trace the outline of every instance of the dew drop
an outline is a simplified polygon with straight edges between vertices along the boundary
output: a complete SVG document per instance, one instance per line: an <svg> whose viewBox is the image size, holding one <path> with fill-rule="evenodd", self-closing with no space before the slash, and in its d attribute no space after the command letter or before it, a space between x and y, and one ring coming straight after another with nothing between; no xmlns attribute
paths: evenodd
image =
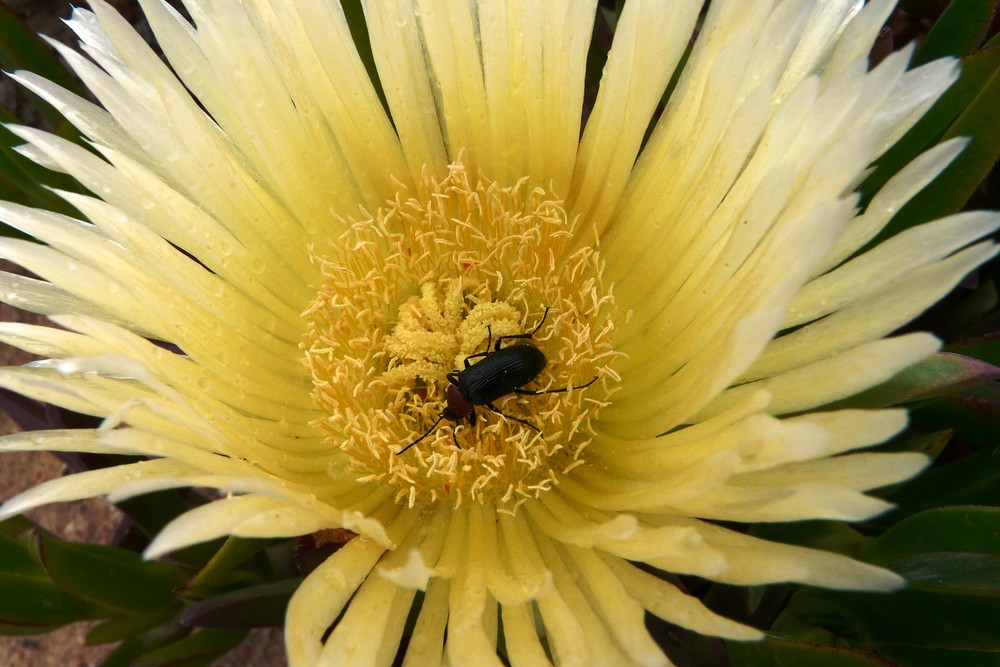
<svg viewBox="0 0 1000 667"><path fill-rule="evenodd" d="M80 371L80 367L78 363L68 360L60 360L55 366L58 373L66 375L76 373Z"/></svg>

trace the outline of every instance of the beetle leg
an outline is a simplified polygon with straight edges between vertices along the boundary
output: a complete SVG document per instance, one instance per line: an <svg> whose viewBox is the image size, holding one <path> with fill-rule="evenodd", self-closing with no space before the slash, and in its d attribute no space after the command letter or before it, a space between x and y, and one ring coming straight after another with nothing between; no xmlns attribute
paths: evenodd
<svg viewBox="0 0 1000 667"><path fill-rule="evenodd" d="M466 357L464 361L466 370L471 366L470 360L473 359L482 358L488 356L491 352L483 352L479 353L475 353ZM453 374L457 375L458 373L456 372Z"/></svg>
<svg viewBox="0 0 1000 667"><path fill-rule="evenodd" d="M532 335L527 333L525 334L520 334L503 336L498 338L494 347L494 351L500 350L502 341L510 339L532 339Z"/></svg>
<svg viewBox="0 0 1000 667"><path fill-rule="evenodd" d="M466 369L470 368L471 366L470 360L473 359L487 357L490 353L490 346L492 342L492 335L491 326L487 324L488 339L484 352L475 353L468 356L464 359L464 365Z"/></svg>
<svg viewBox="0 0 1000 667"><path fill-rule="evenodd" d="M525 333L512 335L502 336L498 338L494 347L494 351L500 350L501 348L502 341L510 339L532 339L534 334L540 329L546 318L550 307L546 307L541 320L532 331ZM486 348L489 349L489 343Z"/></svg>
<svg viewBox="0 0 1000 667"><path fill-rule="evenodd" d="M519 422L535 430L540 432L540 429L530 422L524 419L513 416L502 412L491 403L487 403L486 406L489 410L506 418L512 420Z"/></svg>
<svg viewBox="0 0 1000 667"><path fill-rule="evenodd" d="M500 350L502 341L510 339L532 339L534 334L540 329L546 318L550 307L546 307L541 320L532 331L527 333L503 336L498 338L494 347L494 351Z"/></svg>
<svg viewBox="0 0 1000 667"><path fill-rule="evenodd" d="M546 318L550 308L546 306L542 318L538 324L528 335L529 338L540 329L544 322Z"/></svg>
<svg viewBox="0 0 1000 667"><path fill-rule="evenodd" d="M583 385L568 387L570 388L564 388L548 390L534 390L518 388L513 389L512 393L523 395L538 395L552 393L564 393L570 390L576 390L588 387L594 383L599 378L596 376Z"/></svg>

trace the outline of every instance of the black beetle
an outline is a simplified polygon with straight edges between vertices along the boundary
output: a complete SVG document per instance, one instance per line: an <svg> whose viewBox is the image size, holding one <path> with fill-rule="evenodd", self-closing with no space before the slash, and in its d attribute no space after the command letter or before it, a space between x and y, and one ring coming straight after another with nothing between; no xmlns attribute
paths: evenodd
<svg viewBox="0 0 1000 667"><path fill-rule="evenodd" d="M428 436L442 420L447 419L457 422L466 419L473 428L476 423L475 406L485 406L491 411L524 424L535 430L540 430L528 421L502 412L492 402L511 393L526 395L566 392L567 388L539 391L521 388L539 375L547 365L547 359L541 350L529 342L501 348L503 341L513 339L530 340L544 323L550 308L546 308L538 325L529 333L498 337L491 351L492 333L487 325L488 339L485 351L465 357L463 370L450 372L446 377L450 384L447 390L447 404L436 421L425 433L398 452L400 455ZM589 386L597 380L596 376L586 384L568 389L581 389ZM470 360L478 358L483 359L473 365Z"/></svg>

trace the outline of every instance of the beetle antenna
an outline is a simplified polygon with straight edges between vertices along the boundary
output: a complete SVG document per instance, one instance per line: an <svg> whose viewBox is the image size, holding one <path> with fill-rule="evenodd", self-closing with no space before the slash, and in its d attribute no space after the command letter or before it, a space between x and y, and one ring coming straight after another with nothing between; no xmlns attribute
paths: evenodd
<svg viewBox="0 0 1000 667"><path fill-rule="evenodd" d="M512 393L524 395L537 395L553 393L565 393L569 391L583 389L588 387L598 380L598 376L594 376L590 381L582 385L556 389L537 391L539 390L527 390L519 388L512 390Z"/></svg>
<svg viewBox="0 0 1000 667"><path fill-rule="evenodd" d="M409 444L398 452L397 451L397 456L401 455L409 449L424 439L433 432L439 423L445 418L445 415L442 411L442 413L430 428L421 436Z"/></svg>
<svg viewBox="0 0 1000 667"><path fill-rule="evenodd" d="M545 321L550 308L546 305L542 318L536 326L528 335L529 339L532 336L541 328Z"/></svg>

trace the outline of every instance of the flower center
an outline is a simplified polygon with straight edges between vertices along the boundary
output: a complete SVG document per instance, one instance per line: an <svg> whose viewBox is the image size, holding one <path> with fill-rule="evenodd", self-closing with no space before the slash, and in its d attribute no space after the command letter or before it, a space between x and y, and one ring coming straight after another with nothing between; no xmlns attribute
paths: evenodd
<svg viewBox="0 0 1000 667"><path fill-rule="evenodd" d="M529 187L524 180L508 188L483 178L473 181L462 164L452 164L444 181L424 180L421 197L399 195L375 216L353 223L328 249L313 251L324 281L307 313L306 361L313 375L314 399L327 415L318 424L329 433L328 443L348 456L359 480L395 486L398 500L410 503L476 500L512 513L523 500L538 496L579 463L592 434L591 424L615 380L613 339L616 313L612 291L601 282L602 263L595 247L568 252L574 231L561 201L543 189Z"/></svg>

